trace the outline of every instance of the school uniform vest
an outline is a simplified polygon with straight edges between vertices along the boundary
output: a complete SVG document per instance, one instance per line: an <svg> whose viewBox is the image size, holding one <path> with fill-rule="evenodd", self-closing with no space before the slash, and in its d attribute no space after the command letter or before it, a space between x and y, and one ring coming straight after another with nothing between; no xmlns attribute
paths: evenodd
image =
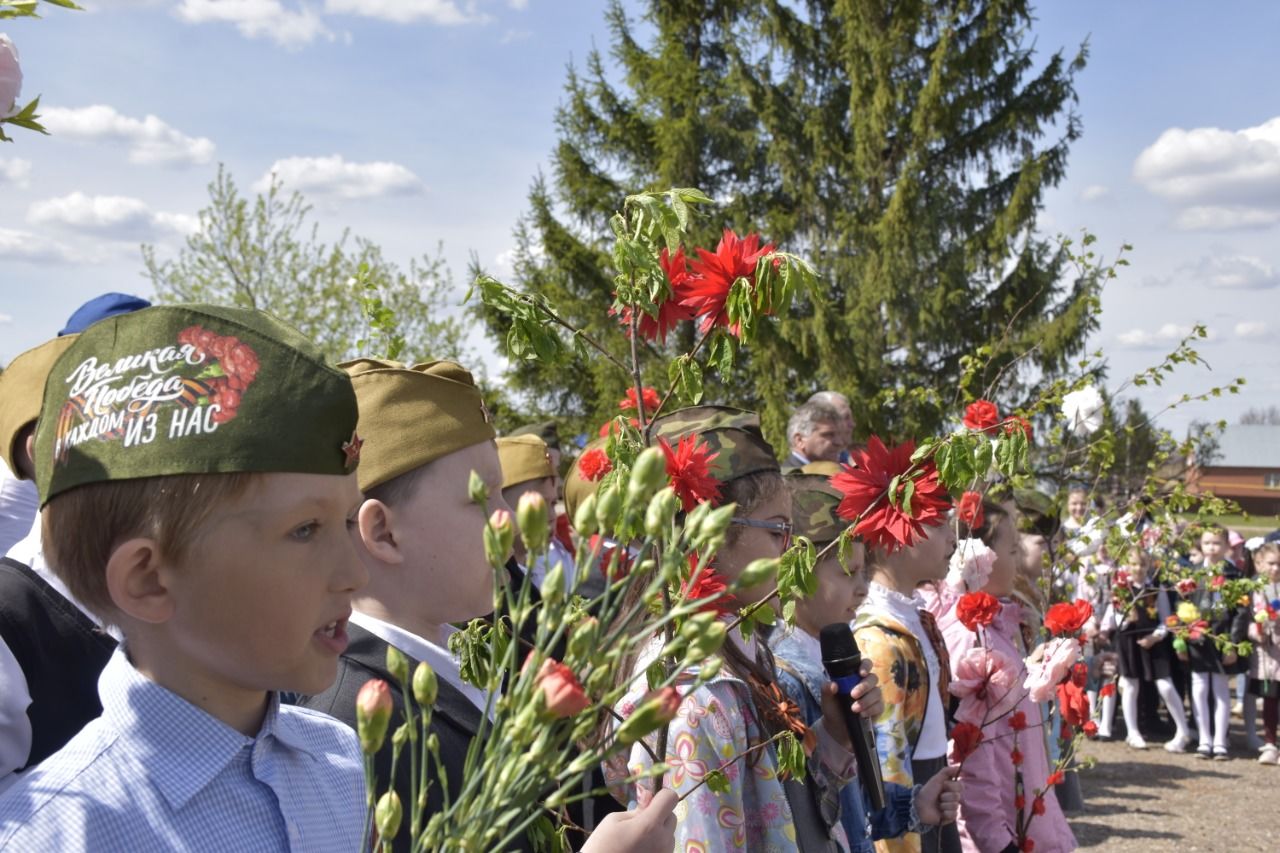
<svg viewBox="0 0 1280 853"><path fill-rule="evenodd" d="M79 608L24 564L6 557L0 560L0 636L14 656L26 677L31 703L26 712L32 729L32 744L26 767L33 766L63 747L79 730L102 713L98 692L98 679L116 647L116 641L81 612Z"/></svg>

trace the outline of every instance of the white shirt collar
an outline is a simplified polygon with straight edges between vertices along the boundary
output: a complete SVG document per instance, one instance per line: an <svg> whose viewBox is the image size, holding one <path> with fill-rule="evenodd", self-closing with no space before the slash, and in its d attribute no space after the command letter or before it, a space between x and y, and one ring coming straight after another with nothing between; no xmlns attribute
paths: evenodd
<svg viewBox="0 0 1280 853"><path fill-rule="evenodd" d="M368 631L418 661L427 663L436 673L437 677L447 682L462 693L482 712L487 708L487 694L479 688L463 680L460 675L460 666L447 647L447 639L458 630L448 625L443 627L445 645L441 646L397 626L362 612L353 610L349 621Z"/></svg>

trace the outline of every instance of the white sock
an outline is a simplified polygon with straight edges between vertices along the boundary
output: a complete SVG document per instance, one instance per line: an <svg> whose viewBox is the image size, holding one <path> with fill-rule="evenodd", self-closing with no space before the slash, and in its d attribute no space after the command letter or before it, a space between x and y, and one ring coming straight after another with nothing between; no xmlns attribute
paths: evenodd
<svg viewBox="0 0 1280 853"><path fill-rule="evenodd" d="M1101 698L1101 719L1099 723L1099 733L1107 737L1111 737L1117 698L1114 690L1107 695Z"/></svg>
<svg viewBox="0 0 1280 853"><path fill-rule="evenodd" d="M1156 680L1156 687L1177 729L1177 736L1184 740L1188 739L1188 727L1183 704L1179 695L1170 678L1164 678Z"/></svg>
<svg viewBox="0 0 1280 853"><path fill-rule="evenodd" d="M1211 729L1209 705L1210 683L1210 673L1204 672L1191 672L1192 701L1198 730L1199 748L1202 752L1211 749Z"/></svg>
<svg viewBox="0 0 1280 853"><path fill-rule="evenodd" d="M1139 682L1138 678L1121 676L1121 681L1123 686L1122 705L1123 716L1127 730L1127 738L1131 740L1141 737L1138 725L1138 702Z"/></svg>

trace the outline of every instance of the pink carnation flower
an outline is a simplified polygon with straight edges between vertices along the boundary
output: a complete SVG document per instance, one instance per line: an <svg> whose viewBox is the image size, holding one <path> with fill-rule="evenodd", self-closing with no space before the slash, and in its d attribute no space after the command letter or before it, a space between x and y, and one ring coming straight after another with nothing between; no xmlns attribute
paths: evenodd
<svg viewBox="0 0 1280 853"><path fill-rule="evenodd" d="M1067 677L1080 652L1079 642L1074 637L1061 637L1050 641L1044 646L1042 658L1037 662L1027 658L1028 675L1024 683L1033 702L1043 702L1054 696L1057 685Z"/></svg>
<svg viewBox="0 0 1280 853"><path fill-rule="evenodd" d="M989 579L997 555L981 539L967 538L959 541L951 557L949 571L946 577L946 585L959 593L978 591L985 587Z"/></svg>
<svg viewBox="0 0 1280 853"><path fill-rule="evenodd" d="M1013 710L1021 698L1021 691L1018 684L1019 666L1016 661L998 650L976 647L968 650L957 659L952 659L952 678L949 688L950 692L961 700L955 715L956 720L980 726Z"/></svg>

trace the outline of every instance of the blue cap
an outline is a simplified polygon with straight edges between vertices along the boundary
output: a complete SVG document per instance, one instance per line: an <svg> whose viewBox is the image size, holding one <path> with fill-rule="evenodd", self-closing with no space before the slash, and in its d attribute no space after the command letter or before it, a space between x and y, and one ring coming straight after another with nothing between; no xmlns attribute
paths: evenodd
<svg viewBox="0 0 1280 853"><path fill-rule="evenodd" d="M134 296L114 292L110 292L94 298L85 303L74 312L58 335L78 334L97 322L112 316L133 312L151 306L150 301Z"/></svg>

